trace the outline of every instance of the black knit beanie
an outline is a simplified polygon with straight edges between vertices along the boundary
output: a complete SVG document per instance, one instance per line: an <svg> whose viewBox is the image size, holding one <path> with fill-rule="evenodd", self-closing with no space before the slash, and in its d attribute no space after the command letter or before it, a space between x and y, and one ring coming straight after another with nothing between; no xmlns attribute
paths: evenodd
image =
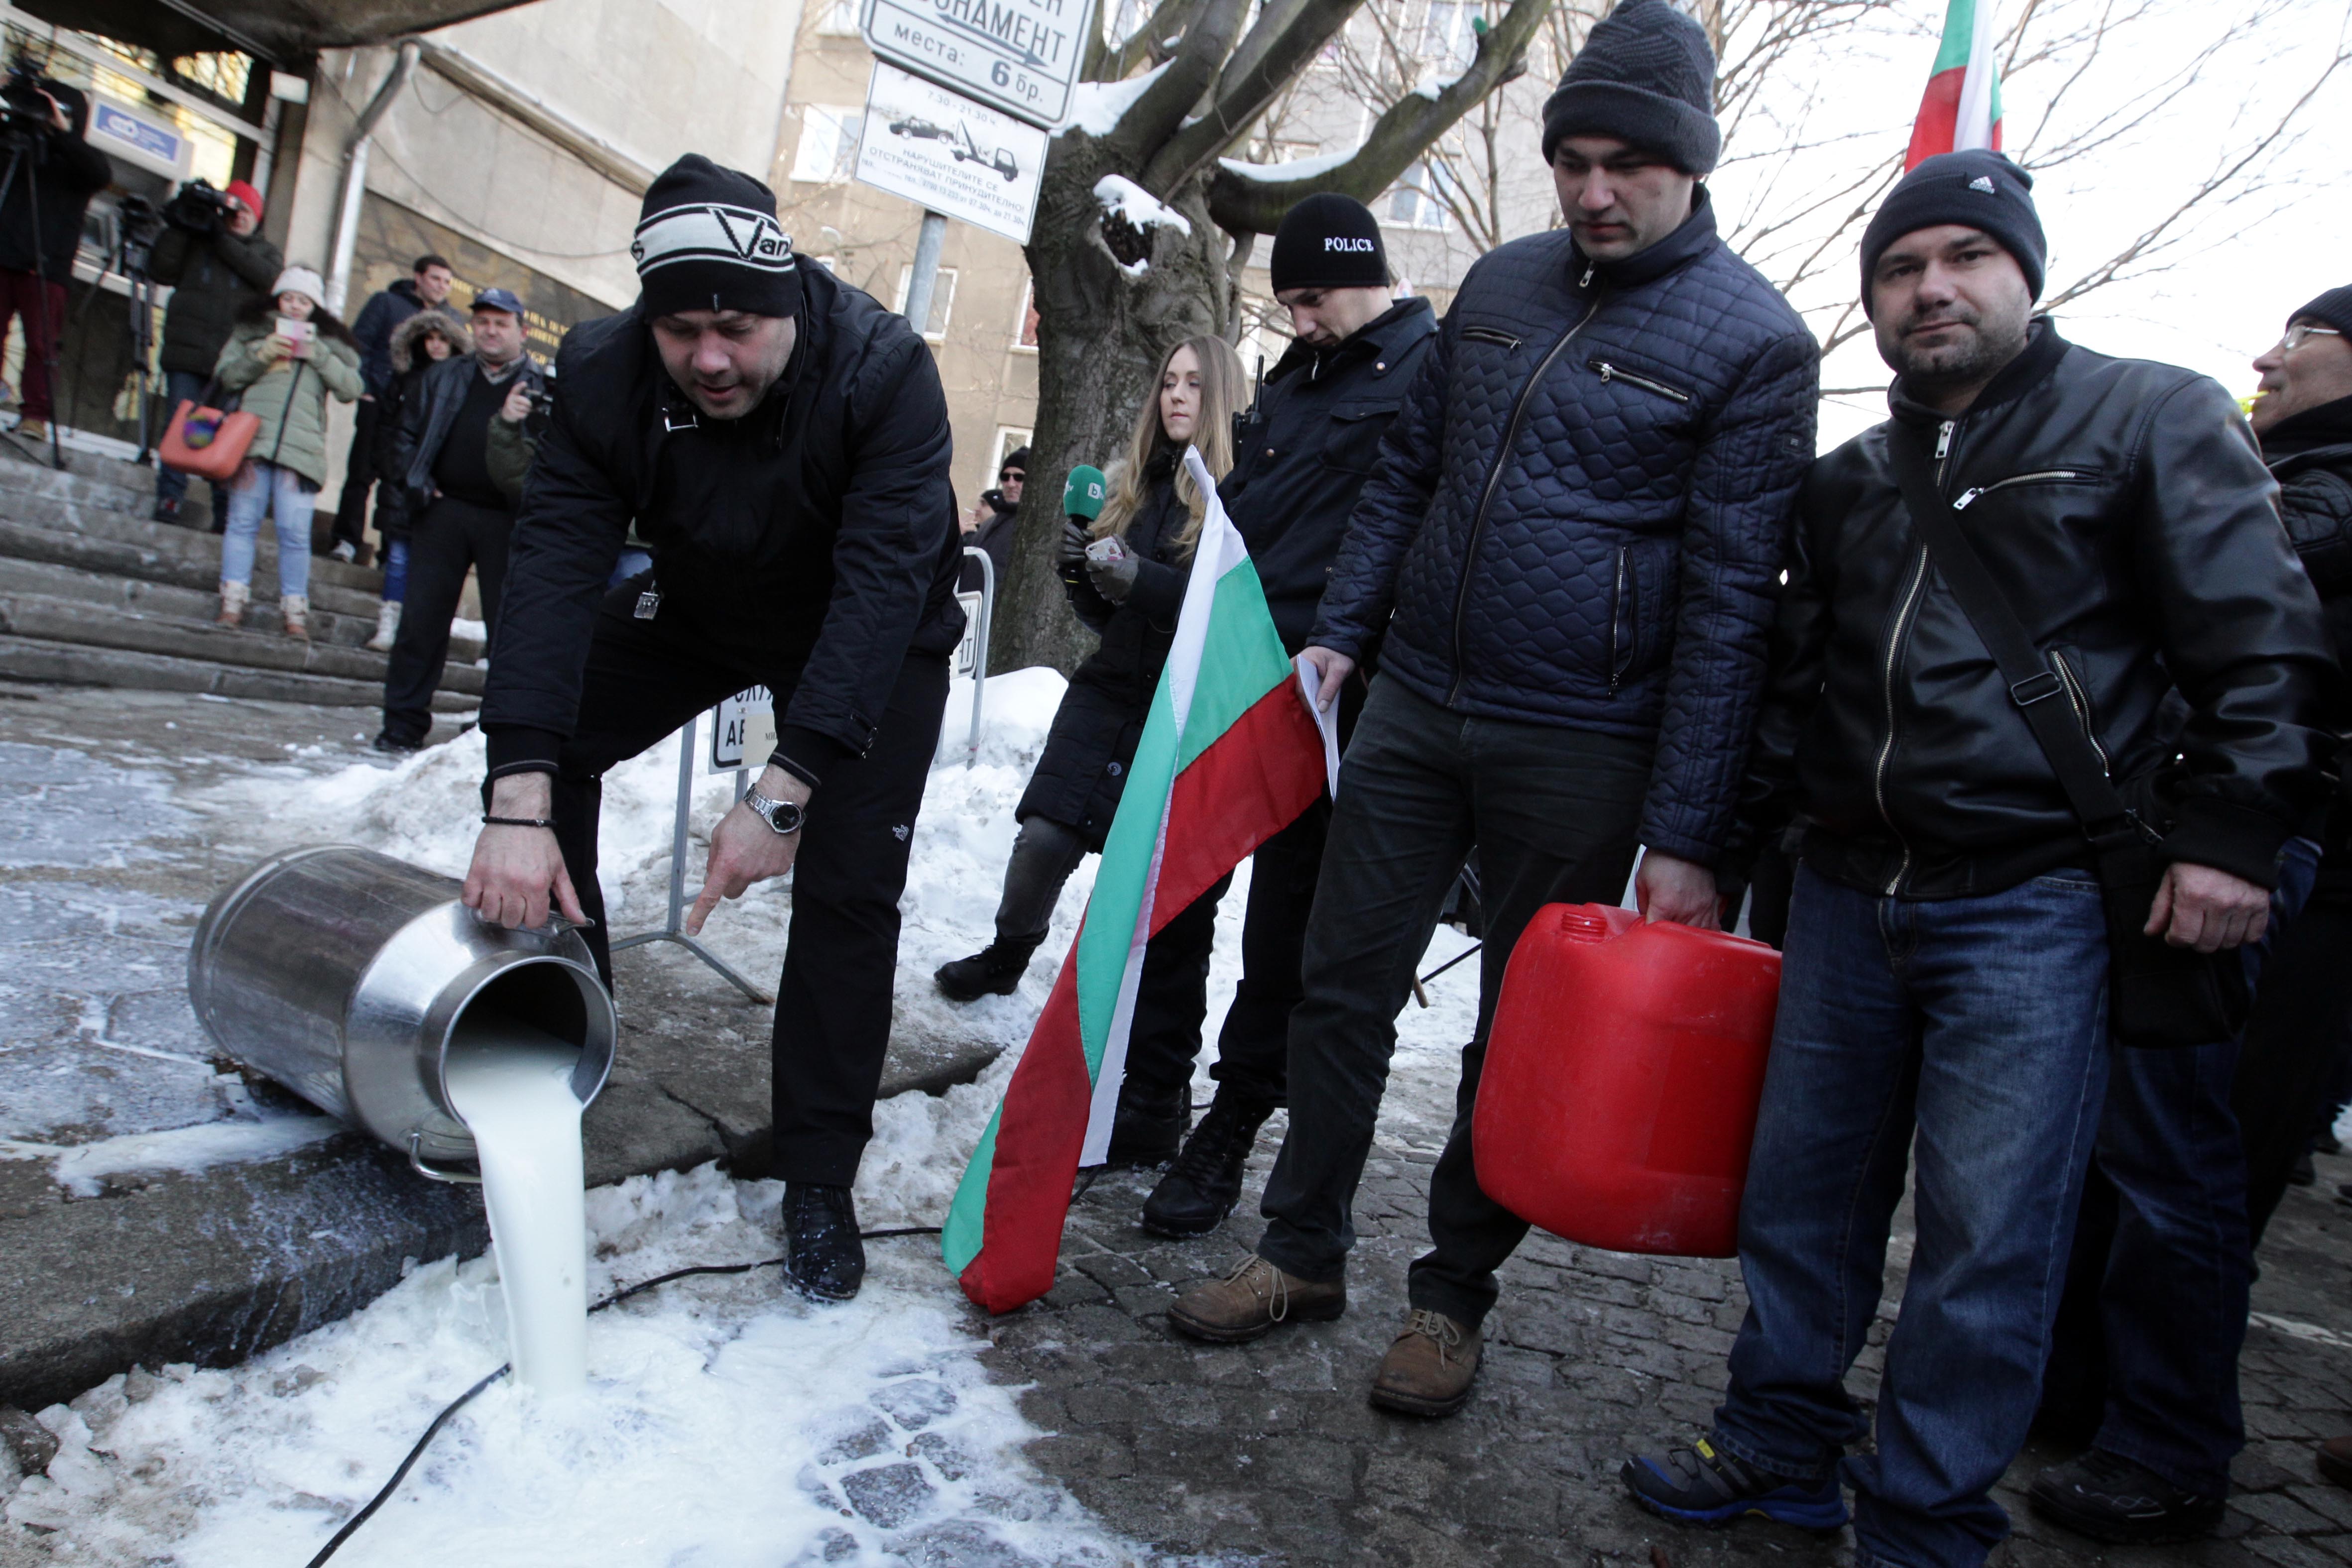
<svg viewBox="0 0 2352 1568"><path fill-rule="evenodd" d="M700 154L688 153L663 172L646 191L630 250L641 279L641 308L651 316L694 309L735 310L763 316L793 316L799 312L803 294L792 242L777 223L775 198L769 187L748 174L720 167Z"/></svg>
<svg viewBox="0 0 2352 1568"><path fill-rule="evenodd" d="M1283 216L1276 235L1269 264L1271 287L1277 295L1291 288L1385 287L1390 280L1380 228L1372 213L1361 203L1341 194L1327 193L1304 197Z"/></svg>
<svg viewBox="0 0 2352 1568"><path fill-rule="evenodd" d="M1705 174L1715 168L1721 148L1721 133L1712 110L1716 59L1701 25L1664 0L1622 0L1593 27L1543 109L1542 152L1548 164L1562 139L1576 135L1606 135L1664 155L1685 173Z"/></svg>
<svg viewBox="0 0 2352 1568"><path fill-rule="evenodd" d="M2033 298L2041 297L2045 277L2046 242L2031 193L2032 176L1999 152L1972 150L1936 155L1921 162L1896 184L1868 225L1861 245L1862 298L1866 315L1871 308L1872 282L1877 259L1896 239L1919 229L1946 225L1970 226L1988 234L2017 260Z"/></svg>
<svg viewBox="0 0 2352 1568"><path fill-rule="evenodd" d="M2293 313L2289 322L2296 319L2315 319L2352 336L2352 285L2326 291Z"/></svg>

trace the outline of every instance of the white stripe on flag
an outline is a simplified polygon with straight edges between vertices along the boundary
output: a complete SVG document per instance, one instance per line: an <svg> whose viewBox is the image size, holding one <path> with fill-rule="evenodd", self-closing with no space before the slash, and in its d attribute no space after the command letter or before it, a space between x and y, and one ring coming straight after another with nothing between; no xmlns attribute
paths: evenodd
<svg viewBox="0 0 2352 1568"><path fill-rule="evenodd" d="M1183 735L1210 626L1219 580L1246 556L1246 549L1222 507L1215 484L1196 447L1187 447L1183 461L1200 494L1205 497L1205 512L1166 670L1174 728L1171 750L1181 759ZM1124 1071L1140 974L1151 925L1159 872L1165 847L1168 807L1175 777L1172 772L1161 789L1150 869L1138 909L1119 990L1093 1090L1087 1128L1079 1163L1083 1168L1105 1163Z"/></svg>
<svg viewBox="0 0 2352 1568"><path fill-rule="evenodd" d="M1993 22L1994 0L1974 0L1970 51L1957 107L1953 151L1987 150L1991 146L1991 100L1998 78Z"/></svg>

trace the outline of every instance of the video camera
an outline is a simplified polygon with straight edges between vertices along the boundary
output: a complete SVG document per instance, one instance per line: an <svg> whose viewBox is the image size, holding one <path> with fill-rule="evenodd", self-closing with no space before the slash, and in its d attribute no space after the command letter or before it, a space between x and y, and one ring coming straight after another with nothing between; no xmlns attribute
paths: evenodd
<svg viewBox="0 0 2352 1568"><path fill-rule="evenodd" d="M188 182L163 208L163 218L172 225L194 234L209 235L221 233L227 227L229 211L234 204L227 196L201 178Z"/></svg>
<svg viewBox="0 0 2352 1568"><path fill-rule="evenodd" d="M4 77L0 77L0 135L24 135L55 131L54 107L46 90L57 85L28 57L19 54L11 60Z"/></svg>

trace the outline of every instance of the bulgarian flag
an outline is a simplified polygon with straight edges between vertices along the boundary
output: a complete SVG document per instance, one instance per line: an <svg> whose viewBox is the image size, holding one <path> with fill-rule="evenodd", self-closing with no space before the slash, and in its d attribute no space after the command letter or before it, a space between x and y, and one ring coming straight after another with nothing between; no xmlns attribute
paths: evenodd
<svg viewBox="0 0 2352 1568"><path fill-rule="evenodd" d="M2001 110L1991 0L1949 0L1939 49L1915 123L1904 167L1906 172L1929 156L1956 151L2001 148Z"/></svg>
<svg viewBox="0 0 2352 1568"><path fill-rule="evenodd" d="M961 1179L943 1229L942 1254L970 1299L992 1312L1008 1312L1050 1291L1076 1172L1106 1157L1148 938L1319 797L1327 782L1324 737L1274 626L1250 556L1217 499L1215 484L1196 450L1187 450L1184 463L1207 507L1171 653L1155 694L1079 932L1006 1091Z"/></svg>

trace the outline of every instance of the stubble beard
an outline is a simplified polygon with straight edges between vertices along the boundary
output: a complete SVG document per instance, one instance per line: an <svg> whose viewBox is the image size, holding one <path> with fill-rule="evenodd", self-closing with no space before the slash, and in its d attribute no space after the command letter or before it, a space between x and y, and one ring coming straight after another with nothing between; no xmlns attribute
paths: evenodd
<svg viewBox="0 0 2352 1568"><path fill-rule="evenodd" d="M2022 320L2012 326L1974 315L1966 318L1949 317L1936 325L1958 322L1972 329L1954 340L1933 346L1916 347L1899 332L1888 355L1901 382L1911 395L1930 397L1948 390L1983 383L2024 350L2031 324Z"/></svg>

